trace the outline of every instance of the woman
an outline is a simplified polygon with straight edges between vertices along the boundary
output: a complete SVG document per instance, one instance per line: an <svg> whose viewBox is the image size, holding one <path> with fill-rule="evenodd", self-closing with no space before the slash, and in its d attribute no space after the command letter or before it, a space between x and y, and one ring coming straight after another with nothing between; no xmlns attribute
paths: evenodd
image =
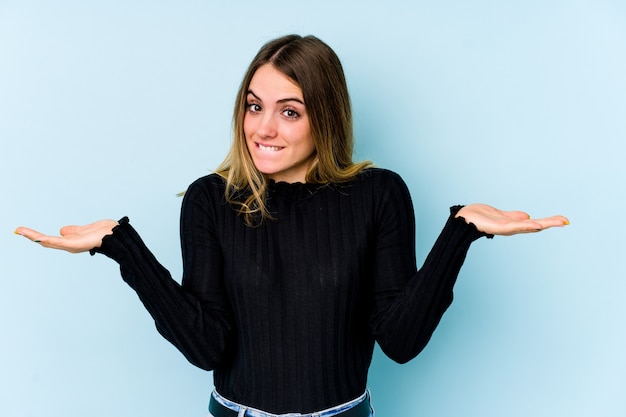
<svg viewBox="0 0 626 417"><path fill-rule="evenodd" d="M413 207L407 188L396 173L352 161L353 140L350 103L341 63L331 48L315 37L290 35L264 44L248 69L238 93L234 113L234 140L231 151L216 173L197 180L188 188L181 209L181 233L184 273L180 286L152 255L128 221L102 220L83 227L68 226L61 229L61 237L49 236L21 227L15 232L47 247L74 252L100 252L120 263L123 279L135 290L154 319L159 332L170 341L195 365L214 372L215 390L209 403L213 416L260 416L293 413L321 416L366 417L373 415L365 388L375 340L389 357L401 363L412 359L424 348L452 298L452 289L471 242L483 236L521 234L569 224L563 215L534 220L522 212L503 212L486 205L453 206L448 221L421 269L416 269Z"/></svg>

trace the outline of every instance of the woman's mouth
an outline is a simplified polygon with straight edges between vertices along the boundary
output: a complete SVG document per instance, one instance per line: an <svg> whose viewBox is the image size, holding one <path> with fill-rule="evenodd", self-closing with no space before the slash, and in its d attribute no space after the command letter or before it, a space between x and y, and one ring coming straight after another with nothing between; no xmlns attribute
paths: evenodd
<svg viewBox="0 0 626 417"><path fill-rule="evenodd" d="M279 151L284 148L282 147L276 146L272 146L264 145L260 143L256 143L256 145L259 150L265 151L276 152L274 151Z"/></svg>

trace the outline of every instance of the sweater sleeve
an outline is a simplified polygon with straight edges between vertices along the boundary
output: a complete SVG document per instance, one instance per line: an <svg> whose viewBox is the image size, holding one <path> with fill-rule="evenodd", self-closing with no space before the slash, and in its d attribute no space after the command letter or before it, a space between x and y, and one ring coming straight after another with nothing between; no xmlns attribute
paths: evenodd
<svg viewBox="0 0 626 417"><path fill-rule="evenodd" d="M182 285L175 281L149 250L126 217L122 219L111 235L105 237L100 248L95 248L91 253L100 252L119 263L122 277L136 292L147 310L153 318L158 331L180 351L193 364L203 369L211 370L219 366L224 361L232 335L232 318L225 300L221 296L221 281L218 256L214 254L208 254L203 258L194 255L206 247L194 248L199 240L206 242L211 238L205 235L201 238L196 234L186 236L187 226L198 214L197 203L189 201L194 198L186 196L181 217L181 234L183 242L183 253L193 251L194 257L192 261L185 259L184 268L190 267L190 271L185 272ZM197 285L186 285L185 281L200 282L205 278L208 283L200 290ZM206 277L192 277L193 273L206 273ZM196 195L191 186L188 195Z"/></svg>
<svg viewBox="0 0 626 417"><path fill-rule="evenodd" d="M473 224L467 224L463 218L454 216L462 206L452 207L450 216L421 268L417 270L415 256L415 227L414 212L408 189L398 175L384 189L386 195L380 200L377 217L378 227L377 231L374 288L374 300L371 324L373 334L382 350L394 361L404 363L415 357L425 347L453 298L453 286L472 242L482 236L494 237L477 230Z"/></svg>

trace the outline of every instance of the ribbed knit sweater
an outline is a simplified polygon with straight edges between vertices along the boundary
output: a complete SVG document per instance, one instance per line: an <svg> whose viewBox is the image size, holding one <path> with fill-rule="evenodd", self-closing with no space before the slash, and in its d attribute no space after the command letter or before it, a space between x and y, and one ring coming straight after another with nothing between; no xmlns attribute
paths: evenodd
<svg viewBox="0 0 626 417"><path fill-rule="evenodd" d="M452 299L453 286L471 243L484 234L460 218L453 217L460 207L456 206L419 272L416 267L414 211L408 189L398 174L382 169L368 169L348 183L327 185L270 182L267 203L273 218L251 228L224 199L225 181L215 174L200 178L190 186L182 203L181 236L184 274L180 286L157 261L125 217L95 252L103 253L119 263L123 278L135 291L155 321L158 331L179 349L192 364L214 372L214 385L221 395L231 400L273 413L308 412L325 409L358 397L364 392L375 340L390 358L401 363L411 360L424 348Z"/></svg>

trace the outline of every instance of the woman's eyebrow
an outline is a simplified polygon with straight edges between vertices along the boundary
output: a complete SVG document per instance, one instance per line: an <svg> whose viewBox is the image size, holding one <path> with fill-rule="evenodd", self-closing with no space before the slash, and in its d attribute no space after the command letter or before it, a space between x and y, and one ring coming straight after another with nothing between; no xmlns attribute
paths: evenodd
<svg viewBox="0 0 626 417"><path fill-rule="evenodd" d="M300 103L305 106L305 104L303 100L297 97L289 97L278 100L277 103L282 103L286 102L293 101ZM255 97L257 100L262 101L262 99L253 92L253 91L249 89L247 93Z"/></svg>

